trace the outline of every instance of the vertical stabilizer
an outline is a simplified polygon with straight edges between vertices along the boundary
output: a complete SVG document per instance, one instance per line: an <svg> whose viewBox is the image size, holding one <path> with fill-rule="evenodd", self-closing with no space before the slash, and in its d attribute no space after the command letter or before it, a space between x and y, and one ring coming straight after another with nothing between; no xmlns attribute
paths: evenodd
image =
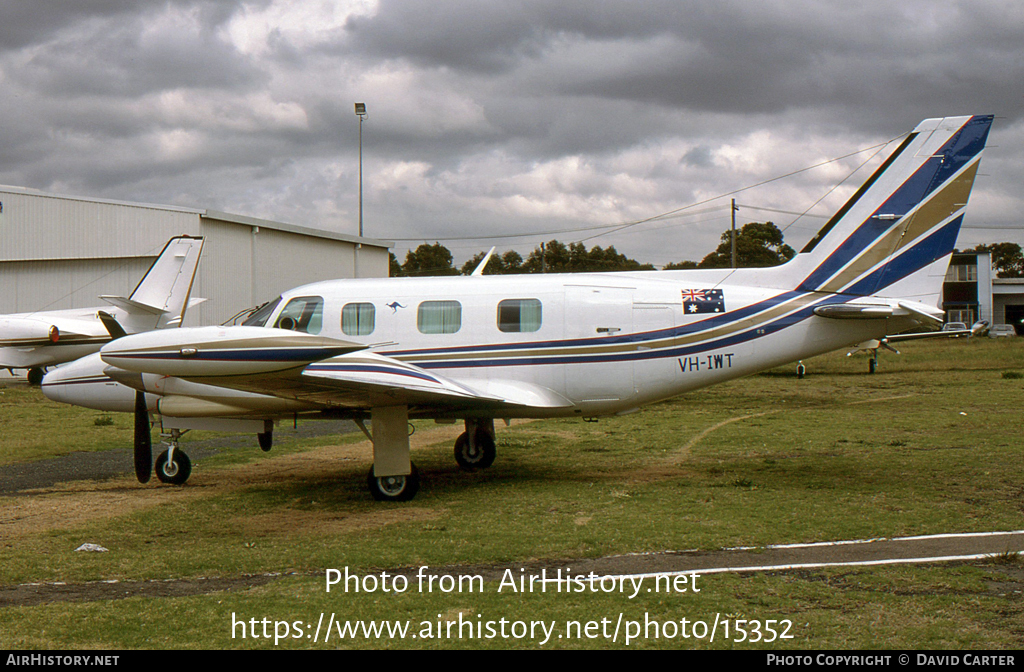
<svg viewBox="0 0 1024 672"><path fill-rule="evenodd" d="M937 295L942 280L934 272L953 251L993 117L987 115L923 120L897 149L801 252L794 265L803 278L796 287L801 290L862 295L898 296L909 298Z"/></svg>
<svg viewBox="0 0 1024 672"><path fill-rule="evenodd" d="M130 332L159 328L179 326L189 305L189 300L203 245L203 237L180 236L170 240L156 260L128 298L107 296L100 298L127 312L125 328Z"/></svg>

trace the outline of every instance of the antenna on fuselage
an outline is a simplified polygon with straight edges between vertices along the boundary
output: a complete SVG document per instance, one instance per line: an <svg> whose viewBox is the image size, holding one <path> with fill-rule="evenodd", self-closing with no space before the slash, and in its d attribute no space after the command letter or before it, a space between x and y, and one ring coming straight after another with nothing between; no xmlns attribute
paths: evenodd
<svg viewBox="0 0 1024 672"><path fill-rule="evenodd" d="M492 246L483 259L477 266L474 270L470 275L473 276L483 276L483 271L495 250L495 246Z"/></svg>

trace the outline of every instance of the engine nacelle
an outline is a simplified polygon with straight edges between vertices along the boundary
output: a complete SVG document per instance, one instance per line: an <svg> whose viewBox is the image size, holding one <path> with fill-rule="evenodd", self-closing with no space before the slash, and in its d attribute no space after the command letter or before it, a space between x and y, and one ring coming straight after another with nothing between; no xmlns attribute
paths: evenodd
<svg viewBox="0 0 1024 672"><path fill-rule="evenodd" d="M50 370L43 379L41 386L43 394L51 400L103 411L133 413L136 390L121 384L113 379L104 371L108 366L100 359L98 352ZM156 399L150 396L146 401L149 408L155 408Z"/></svg>
<svg viewBox="0 0 1024 672"><path fill-rule="evenodd" d="M188 378L262 374L302 367L310 363L363 348L360 344L275 328L234 326L230 327L200 327L171 329L126 336L105 345L101 350L102 361L118 368L130 371Z"/></svg>

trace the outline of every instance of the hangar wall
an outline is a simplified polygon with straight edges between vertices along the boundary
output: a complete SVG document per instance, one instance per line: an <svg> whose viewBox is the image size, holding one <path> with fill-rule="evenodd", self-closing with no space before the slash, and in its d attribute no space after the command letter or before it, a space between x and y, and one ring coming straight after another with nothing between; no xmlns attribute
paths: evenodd
<svg viewBox="0 0 1024 672"><path fill-rule="evenodd" d="M297 285L334 278L388 276L388 242L214 211L56 195L15 187L0 187L0 314L104 305L97 297L102 294L128 296L171 237L179 235L205 236L204 251L191 296L208 300L188 312L185 325L219 324L242 310L268 300Z"/></svg>

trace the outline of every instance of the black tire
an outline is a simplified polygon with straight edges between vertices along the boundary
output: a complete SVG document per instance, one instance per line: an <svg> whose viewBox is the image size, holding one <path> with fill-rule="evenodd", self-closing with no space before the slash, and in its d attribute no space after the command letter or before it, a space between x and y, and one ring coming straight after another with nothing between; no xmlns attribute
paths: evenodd
<svg viewBox="0 0 1024 672"><path fill-rule="evenodd" d="M876 370L876 362L874 359L870 359L872 360L869 360L869 374L874 374Z"/></svg>
<svg viewBox="0 0 1024 672"><path fill-rule="evenodd" d="M411 473L407 476L390 476L379 478L375 476L372 466L369 473L367 481L370 492L374 499L378 501L403 502L412 500L418 492L419 486L419 476L415 465L411 465Z"/></svg>
<svg viewBox="0 0 1024 672"><path fill-rule="evenodd" d="M40 367L34 367L28 370L27 380L30 385L36 387L40 386L44 377L45 373L44 369Z"/></svg>
<svg viewBox="0 0 1024 672"><path fill-rule="evenodd" d="M257 434L259 446L263 452L268 452L271 450L273 443L273 432L264 432Z"/></svg>
<svg viewBox="0 0 1024 672"><path fill-rule="evenodd" d="M454 448L454 456L460 467L468 470L489 468L496 458L496 449L494 438L486 431L479 429L476 433L475 447L470 448L467 433L463 433L457 438Z"/></svg>
<svg viewBox="0 0 1024 672"><path fill-rule="evenodd" d="M189 478L191 471L191 464L187 454L180 450L174 450L174 462L168 466L168 451L162 452L157 458L155 465L155 471L158 478L161 482L176 485L184 484Z"/></svg>

